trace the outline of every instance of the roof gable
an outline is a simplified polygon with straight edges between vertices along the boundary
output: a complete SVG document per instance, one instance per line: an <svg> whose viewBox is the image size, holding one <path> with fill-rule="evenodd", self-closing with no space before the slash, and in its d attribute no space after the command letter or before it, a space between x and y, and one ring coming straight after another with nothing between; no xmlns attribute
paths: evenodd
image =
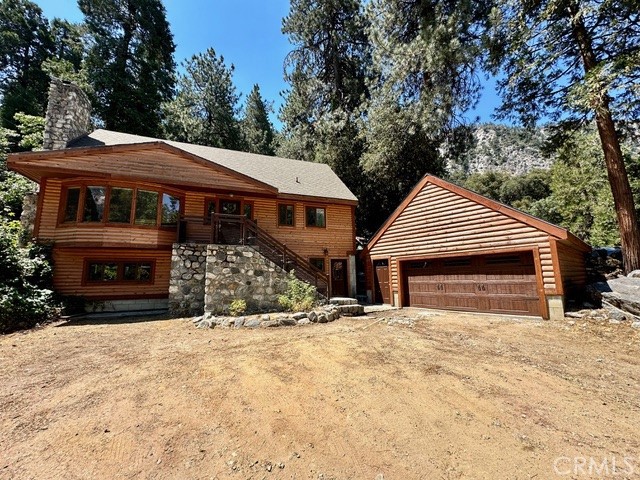
<svg viewBox="0 0 640 480"><path fill-rule="evenodd" d="M281 194L307 196L342 200L351 203L357 203L357 199L329 166L324 164L303 161L236 151L153 138L115 132L99 129L72 142L67 146L71 148L141 144L148 143L159 143L167 145L205 161L227 169L272 187Z"/></svg>
<svg viewBox="0 0 640 480"><path fill-rule="evenodd" d="M367 249L371 250L391 227L394 223L407 209L418 195L429 185L434 185L461 198L482 206L491 211L496 212L506 217L536 229L560 240L567 240L579 247L590 249L587 245L565 229L552 224L476 193L431 175L425 175L379 229L367 245Z"/></svg>

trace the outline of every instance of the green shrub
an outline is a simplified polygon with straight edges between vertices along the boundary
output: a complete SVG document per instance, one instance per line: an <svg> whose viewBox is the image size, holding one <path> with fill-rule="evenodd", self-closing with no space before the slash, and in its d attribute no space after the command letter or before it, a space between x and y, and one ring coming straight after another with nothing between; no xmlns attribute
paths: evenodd
<svg viewBox="0 0 640 480"><path fill-rule="evenodd" d="M48 287L51 283L51 271L46 251L40 247L31 245L27 248L20 248L19 239L22 232L19 222L0 217L0 333L7 333L13 331L32 327L55 317L59 311L54 301L53 293Z"/></svg>
<svg viewBox="0 0 640 480"><path fill-rule="evenodd" d="M241 299L234 299L228 309L231 316L238 316L242 314L246 311L247 307L246 301Z"/></svg>
<svg viewBox="0 0 640 480"><path fill-rule="evenodd" d="M307 311L312 309L316 305L317 292L316 288L313 286L296 278L292 270L289 275L288 282L288 287L286 293L278 297L278 302L285 310L292 311Z"/></svg>

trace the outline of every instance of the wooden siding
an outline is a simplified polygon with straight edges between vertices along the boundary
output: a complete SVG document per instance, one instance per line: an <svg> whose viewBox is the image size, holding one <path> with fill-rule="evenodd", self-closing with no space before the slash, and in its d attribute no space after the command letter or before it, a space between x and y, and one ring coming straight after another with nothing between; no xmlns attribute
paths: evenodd
<svg viewBox="0 0 640 480"><path fill-rule="evenodd" d="M586 284L587 278L585 260L585 252L558 241L557 246L559 261L559 268L562 282L565 294L569 296L573 296L581 292Z"/></svg>
<svg viewBox="0 0 640 480"><path fill-rule="evenodd" d="M66 295L81 295L89 299L134 298L154 297L159 298L168 296L171 256L171 249L161 250L110 249L105 248L89 249L62 248L54 246L53 256L54 262L54 288L60 293ZM140 261L155 261L154 279L153 283L114 283L106 282L98 284L85 283L83 278L85 260L119 261L123 260Z"/></svg>
<svg viewBox="0 0 640 480"><path fill-rule="evenodd" d="M549 234L510 216L432 183L428 182L406 206L390 225L378 237L376 242L370 247L369 254L371 258L383 258L392 257L390 264L391 291L400 291L398 265L398 260L431 256L445 257L463 252L476 253L487 253L511 248L521 250L537 248L539 252L544 292L551 294L557 291L549 238Z"/></svg>
<svg viewBox="0 0 640 480"><path fill-rule="evenodd" d="M284 201L274 197L258 197L234 195L233 199L253 203L254 209L254 218L257 222L258 226L300 255L306 258L324 258L324 248L329 250L328 258L345 258L355 250L355 234L353 224L353 209L351 205L321 203L317 202ZM231 198L227 195L216 195L190 191L186 193L185 206L185 216L203 217L205 198L217 197L222 198ZM305 206L317 206L326 208L326 228L306 227L305 220ZM278 227L278 203L295 204L295 227ZM328 272L328 262L324 262Z"/></svg>
<svg viewBox="0 0 640 480"><path fill-rule="evenodd" d="M146 181L176 186L200 187L232 191L259 192L268 192L272 191L248 179L237 176L217 168L213 163L204 165L176 153L159 150L144 149L133 151L127 150L96 154L89 151L83 154L75 153L71 150L65 152L64 156L54 158L44 155L32 155L20 159L13 168L36 178L47 172L52 176L68 177L86 175L115 179L120 178L130 180L141 179Z"/></svg>

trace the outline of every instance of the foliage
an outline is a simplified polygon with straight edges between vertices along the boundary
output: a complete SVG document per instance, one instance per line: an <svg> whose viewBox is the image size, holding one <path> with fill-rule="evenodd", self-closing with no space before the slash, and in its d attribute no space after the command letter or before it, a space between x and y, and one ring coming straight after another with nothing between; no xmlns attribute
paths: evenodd
<svg viewBox="0 0 640 480"><path fill-rule="evenodd" d="M19 248L19 239L21 235L21 228L18 221L8 221L0 216L0 333L6 333L19 329L30 328L37 324L51 319L59 312L54 304L52 291L47 288L50 284L51 272L45 253L41 250L32 246L28 249Z"/></svg>
<svg viewBox="0 0 640 480"><path fill-rule="evenodd" d="M238 316L243 314L247 309L247 304L245 300L241 299L236 299L231 302L231 303L228 310L230 315L233 316Z"/></svg>
<svg viewBox="0 0 640 480"><path fill-rule="evenodd" d="M288 285L287 290L284 295L280 295L278 299L279 304L286 310L291 311L309 311L316 305L317 292L316 288L313 286L296 278L293 272L290 272L288 276Z"/></svg>
<svg viewBox="0 0 640 480"><path fill-rule="evenodd" d="M10 139L16 140L17 134L14 132L0 127L0 217L7 219L15 219L20 217L22 210L22 205L25 194L34 190L34 184L29 180L14 172L8 171L6 165L7 155L10 145ZM29 133L25 144L30 143L34 140Z"/></svg>
<svg viewBox="0 0 640 480"><path fill-rule="evenodd" d="M611 246L620 244L620 237L616 227L614 203L607 177L602 150L596 132L592 129L579 131L568 138L558 151L558 159L551 169L551 193L543 204L530 206L545 217L563 226L588 243L599 246ZM636 199L636 205L640 206L640 168L640 158L627 155L627 165L634 178L633 188Z"/></svg>
<svg viewBox="0 0 640 480"><path fill-rule="evenodd" d="M244 116L241 122L245 144L245 150L249 152L267 155L275 155L274 146L274 129L268 117L268 113L273 110L272 106L267 104L260 94L259 84L255 84L251 92L247 98L244 110Z"/></svg>
<svg viewBox="0 0 640 480"><path fill-rule="evenodd" d="M87 75L95 93L93 102L95 110L107 129L136 134L152 136L160 136L161 104L170 99L173 93L175 65L173 58L175 47L163 4L160 0L79 0L78 4L85 17L88 39L88 52L86 62Z"/></svg>
<svg viewBox="0 0 640 480"><path fill-rule="evenodd" d="M285 78L291 86L279 115L284 125L278 154L282 156L317 162L327 163L358 197L363 197L365 184L360 160L365 146L358 123L361 101L368 95L366 85L367 68L370 62L370 50L366 32L366 21L359 0L333 0L322 2L307 0L293 0L288 15L283 21L283 33L288 35L293 48L285 60ZM358 225L369 224L368 209L358 209Z"/></svg>
<svg viewBox="0 0 640 480"><path fill-rule="evenodd" d="M530 2L515 0L499 0L490 18L489 65L502 76L498 86L503 96L502 117L514 117L531 126L542 116L574 126L592 119L596 122L614 202L626 272L640 267L640 226L620 144L620 134L614 121L638 119L640 112L640 23L638 19L638 5L636 1L614 0L604 2L595 0L545 0Z"/></svg>
<svg viewBox="0 0 640 480"><path fill-rule="evenodd" d="M85 65L86 49L84 39L87 33L86 25L73 23L62 19L55 18L51 23L51 34L53 38L54 46L54 51L52 56L46 59L43 63L42 68L49 76L53 76L63 80L72 82L81 88L92 97L94 93L91 87Z"/></svg>
<svg viewBox="0 0 640 480"><path fill-rule="evenodd" d="M243 144L242 132L236 116L239 97L232 81L234 66L227 67L223 56L218 57L214 49L210 48L203 53L194 56L189 60L182 63L185 73L178 76L178 91L175 98L163 106L165 117L164 128L167 138L179 141L229 149L242 150Z"/></svg>
<svg viewBox="0 0 640 480"><path fill-rule="evenodd" d="M49 80L41 65L53 53L53 41L47 19L43 16L42 11L35 3L27 0L3 0L0 4L0 92L2 96L2 104L0 110L0 124L6 128L14 128L13 118L16 111L34 115L43 115L45 107Z"/></svg>
<svg viewBox="0 0 640 480"><path fill-rule="evenodd" d="M514 175L501 171L492 171L470 175L463 183L466 188L503 203L525 210L535 201L548 197L550 193L550 176L547 170L535 169L523 175Z"/></svg>

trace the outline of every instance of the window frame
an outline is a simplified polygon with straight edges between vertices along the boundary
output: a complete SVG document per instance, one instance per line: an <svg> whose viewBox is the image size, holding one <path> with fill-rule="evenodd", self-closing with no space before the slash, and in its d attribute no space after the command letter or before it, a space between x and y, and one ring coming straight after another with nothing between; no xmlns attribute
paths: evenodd
<svg viewBox="0 0 640 480"><path fill-rule="evenodd" d="M178 190L157 185L144 183L122 182L115 182L92 179L75 179L63 183L58 212L57 227L66 228L78 227L83 228L107 227L112 228L136 228L175 231L178 225L161 226L162 216L162 203L163 195L167 194L178 198L180 202L179 213L180 217L184 215L185 201L185 193ZM111 195L112 188L128 188L133 190L129 223L109 222ZM83 216L87 186L97 186L105 188L105 203L102 222L83 222ZM158 194L155 225L144 225L135 223L135 215L138 190L152 191ZM64 221L68 198L68 190L79 187L80 191L75 221Z"/></svg>
<svg viewBox="0 0 640 480"><path fill-rule="evenodd" d="M289 203L281 202L277 202L277 207L276 216L277 226L280 228L296 228L296 206L294 202ZM287 207L292 206L292 224L284 224L280 223L280 207Z"/></svg>
<svg viewBox="0 0 640 480"><path fill-rule="evenodd" d="M220 202L225 201L240 202L240 215L244 215L245 206L251 205L252 213L250 220L254 220L255 216L255 208L253 200L246 200L241 197L234 197L222 195L217 195L213 196L204 196L203 214L204 224L209 226L211 223L211 217L208 211L208 207L209 203L215 203L215 213L221 213Z"/></svg>
<svg viewBox="0 0 640 480"><path fill-rule="evenodd" d="M327 206L322 206L316 205L310 204L312 205L304 205L305 221L305 228L322 228L327 229ZM318 210L320 209L324 211L324 225L321 226L317 225L308 225L308 210L310 209Z"/></svg>
<svg viewBox="0 0 640 480"><path fill-rule="evenodd" d="M310 265L323 272L326 273L326 269L327 263L325 257L309 257L308 260ZM315 266L313 262L317 260L322 261L323 267L321 270L316 264Z"/></svg>
<svg viewBox="0 0 640 480"><path fill-rule="evenodd" d="M82 286L117 285L151 285L155 284L156 263L156 259L143 260L130 258L111 260L91 258L85 258L83 263ZM144 281L138 280L128 280L124 278L124 265L129 263L142 264L149 264L151 268L149 280ZM116 264L116 279L107 281L103 280L93 280L89 279L90 266L94 264Z"/></svg>

